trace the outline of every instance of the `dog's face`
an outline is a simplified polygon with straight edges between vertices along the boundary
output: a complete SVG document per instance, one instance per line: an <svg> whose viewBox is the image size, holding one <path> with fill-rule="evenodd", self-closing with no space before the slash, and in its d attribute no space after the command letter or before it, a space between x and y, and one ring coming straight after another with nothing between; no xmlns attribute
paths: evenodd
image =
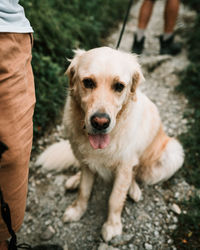
<svg viewBox="0 0 200 250"><path fill-rule="evenodd" d="M136 56L106 47L99 48L86 51L78 50L67 71L67 74L69 78L71 95L79 104L85 115L85 128L89 136L90 145L95 149L104 148L109 144L110 138L109 134L116 125L117 117L119 113L130 98L134 100L136 88L140 81L144 79L139 65L137 62Z"/></svg>

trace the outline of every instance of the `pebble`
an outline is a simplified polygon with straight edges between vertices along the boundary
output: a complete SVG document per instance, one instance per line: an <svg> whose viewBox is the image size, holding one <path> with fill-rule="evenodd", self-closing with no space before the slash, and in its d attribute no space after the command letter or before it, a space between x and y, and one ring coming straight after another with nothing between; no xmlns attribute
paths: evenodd
<svg viewBox="0 0 200 250"><path fill-rule="evenodd" d="M63 250L69 250L68 246L65 242L64 248L63 246Z"/></svg>
<svg viewBox="0 0 200 250"><path fill-rule="evenodd" d="M145 243L145 249L148 250L152 250L153 248L151 244L147 243Z"/></svg>
<svg viewBox="0 0 200 250"><path fill-rule="evenodd" d="M178 205L174 203L173 205L172 203L171 209L173 212L177 214L181 214L181 210L179 206Z"/></svg>
<svg viewBox="0 0 200 250"><path fill-rule="evenodd" d="M45 241L49 240L53 237L55 233L55 229L51 226L49 226L45 229L47 230L45 230L41 233L40 238Z"/></svg>
<svg viewBox="0 0 200 250"><path fill-rule="evenodd" d="M159 232L158 231L154 231L154 234L157 238L159 236Z"/></svg>
<svg viewBox="0 0 200 250"><path fill-rule="evenodd" d="M123 234L118 236L117 236L112 239L111 242L112 245L115 246L123 245L128 243L133 237L133 235L131 234Z"/></svg>
<svg viewBox="0 0 200 250"><path fill-rule="evenodd" d="M101 243L99 247L98 246L98 250L120 250L117 248L115 248L104 243Z"/></svg>

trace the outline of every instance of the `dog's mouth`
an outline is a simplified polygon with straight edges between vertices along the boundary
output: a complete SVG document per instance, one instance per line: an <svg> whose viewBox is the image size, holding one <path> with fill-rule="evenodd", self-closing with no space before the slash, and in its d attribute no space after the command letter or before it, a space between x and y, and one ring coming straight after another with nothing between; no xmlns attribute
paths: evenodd
<svg viewBox="0 0 200 250"><path fill-rule="evenodd" d="M91 134L87 135L89 136L89 141L93 149L103 149L107 147L109 145L110 141L110 135L108 134Z"/></svg>

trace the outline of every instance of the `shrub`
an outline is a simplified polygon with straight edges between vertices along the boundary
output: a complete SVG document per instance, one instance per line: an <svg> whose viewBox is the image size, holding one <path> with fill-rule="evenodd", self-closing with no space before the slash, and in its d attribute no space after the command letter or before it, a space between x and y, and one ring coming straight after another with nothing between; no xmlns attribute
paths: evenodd
<svg viewBox="0 0 200 250"><path fill-rule="evenodd" d="M192 113L185 113L186 118L190 121L191 119L196 121L190 124L190 130L185 134L181 134L180 138L184 146L186 154L185 163L185 168L183 168L183 172L187 179L190 183L200 187L200 181L199 183L200 173L200 136L199 132L200 128L200 101L199 103L200 97L200 51L199 47L200 33L198 28L200 24L200 15L198 15L195 23L193 28L193 32L191 32L189 39L188 37L188 42L189 58L191 62L186 69L182 74L181 79L181 84L177 88L177 90L183 92L189 100L189 105L193 108L194 112Z"/></svg>
<svg viewBox="0 0 200 250"><path fill-rule="evenodd" d="M190 208L186 214L181 214L179 217L179 225L177 229L174 234L175 242L177 249L199 249L200 243L200 229L199 231L200 225L200 215L199 211L200 203L200 198L198 195L194 195L196 196L192 198L188 201L181 204L183 208L189 209L188 208L188 203L190 206Z"/></svg>
<svg viewBox="0 0 200 250"><path fill-rule="evenodd" d="M189 33L188 42L187 40L188 47L190 63L186 69L182 74L181 79L181 83L176 90L183 92L189 100L189 106L193 108L193 112L186 112L185 115L189 122L190 128L188 132L180 136L180 139L184 146L185 150L185 161L184 168L182 168L182 172L186 179L190 184L194 185L198 188L200 188L200 181L199 183L200 175L200 132L200 101L200 50L199 46L200 36L200 32L199 28L200 22L200 15L197 11L197 17L192 29ZM198 194L194 194L189 201L185 201L182 205L188 212L179 216L179 223L178 227L174 233L174 238L175 244L178 249L198 249L200 245L200 198ZM194 8L198 11L200 11L200 5L199 0L184 0L190 7ZM190 122L192 120L195 122Z"/></svg>
<svg viewBox="0 0 200 250"><path fill-rule="evenodd" d="M43 130L48 129L50 123L52 126L55 121L55 117L59 117L61 113L61 107L63 106L66 95L67 81L64 77L61 69L58 64L52 62L51 58L38 53L34 51L32 62L34 66L34 71L36 90L36 98L37 104L35 108L34 119L34 133L39 136L43 134Z"/></svg>

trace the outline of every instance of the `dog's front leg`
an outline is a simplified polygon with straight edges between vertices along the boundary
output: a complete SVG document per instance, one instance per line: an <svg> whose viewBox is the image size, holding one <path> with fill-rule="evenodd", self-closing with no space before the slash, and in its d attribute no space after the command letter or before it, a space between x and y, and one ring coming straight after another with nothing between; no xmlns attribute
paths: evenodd
<svg viewBox="0 0 200 250"><path fill-rule="evenodd" d="M104 224L102 230L102 235L104 240L107 241L111 240L114 236L119 235L122 233L121 213L123 208L124 203L127 195L128 190L130 186L132 178L132 167L130 167L130 169L126 167L124 168L122 167L117 170L114 183L112 192L109 201L109 209L108 218L106 222Z"/></svg>
<svg viewBox="0 0 200 250"><path fill-rule="evenodd" d="M78 221L82 216L86 210L87 208L88 201L90 197L90 196L94 181L94 174L90 171L88 167L83 167L81 176L81 180L79 189L79 193L77 198L75 202L70 206L67 208L64 214L63 219L64 222Z"/></svg>

